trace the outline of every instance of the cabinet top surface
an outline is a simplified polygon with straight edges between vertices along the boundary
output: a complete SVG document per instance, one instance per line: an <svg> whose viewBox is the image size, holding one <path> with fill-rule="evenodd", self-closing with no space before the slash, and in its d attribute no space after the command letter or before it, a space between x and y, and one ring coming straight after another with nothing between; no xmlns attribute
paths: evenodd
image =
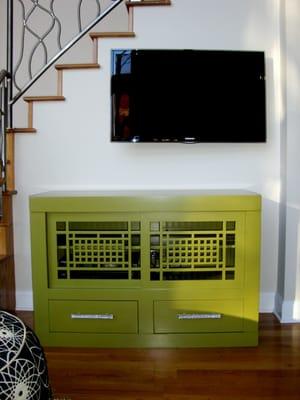
<svg viewBox="0 0 300 400"><path fill-rule="evenodd" d="M90 191L55 191L38 194L30 196L30 205L31 211L60 212L94 212L103 211L107 212L112 211L124 212L169 211L227 211L260 210L261 206L261 196L253 192L242 190L214 190L184 191L172 190L164 191L156 190L152 191Z"/></svg>
<svg viewBox="0 0 300 400"><path fill-rule="evenodd" d="M207 190L203 189L201 190L121 190L85 191L50 191L41 193L33 194L30 198L40 197L38 198L45 197L63 198L78 197L126 197L130 198L139 197L168 197L166 198L174 197L215 196L259 196L259 194L251 191L239 189L227 189L221 190L215 189Z"/></svg>

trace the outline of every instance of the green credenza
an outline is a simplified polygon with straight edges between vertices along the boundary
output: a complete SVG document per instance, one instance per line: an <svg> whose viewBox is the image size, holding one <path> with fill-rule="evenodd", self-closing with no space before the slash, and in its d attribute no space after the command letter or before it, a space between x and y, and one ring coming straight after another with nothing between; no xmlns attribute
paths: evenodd
<svg viewBox="0 0 300 400"><path fill-rule="evenodd" d="M30 197L33 288L36 331L43 344L49 346L150 347L243 346L256 345L258 340L258 323L261 199L259 195L244 191L213 191L179 192L50 192Z"/></svg>

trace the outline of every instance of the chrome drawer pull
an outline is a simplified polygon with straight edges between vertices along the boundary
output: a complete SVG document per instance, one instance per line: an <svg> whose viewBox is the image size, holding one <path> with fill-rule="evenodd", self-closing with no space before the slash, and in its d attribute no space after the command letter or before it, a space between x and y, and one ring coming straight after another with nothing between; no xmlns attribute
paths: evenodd
<svg viewBox="0 0 300 400"><path fill-rule="evenodd" d="M112 320L114 319L114 315L112 314L83 314L78 313L74 314L71 314L71 319L81 319L106 320Z"/></svg>
<svg viewBox="0 0 300 400"><path fill-rule="evenodd" d="M190 320L207 319L221 319L222 317L222 315L217 313L188 313L184 313L182 314L177 314L177 319L182 320Z"/></svg>

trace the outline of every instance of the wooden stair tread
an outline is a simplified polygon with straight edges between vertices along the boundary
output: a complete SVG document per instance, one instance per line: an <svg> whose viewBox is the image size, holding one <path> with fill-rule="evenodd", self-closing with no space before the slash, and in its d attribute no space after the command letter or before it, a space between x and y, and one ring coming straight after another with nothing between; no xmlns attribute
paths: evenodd
<svg viewBox="0 0 300 400"><path fill-rule="evenodd" d="M11 130L15 133L35 133L38 131L34 128L30 128L26 127L27 128L19 127L18 128L14 128Z"/></svg>
<svg viewBox="0 0 300 400"><path fill-rule="evenodd" d="M146 6L167 6L171 5L171 0L151 0L147 1L143 0L144 1L127 1L126 3L127 7Z"/></svg>
<svg viewBox="0 0 300 400"><path fill-rule="evenodd" d="M29 97L24 97L24 101L28 102L39 101L64 101L65 99L65 97L63 96L27 96Z"/></svg>
<svg viewBox="0 0 300 400"><path fill-rule="evenodd" d="M89 34L92 39L103 38L128 38L135 37L135 33L130 31L125 31L119 32L115 31L113 32L92 32Z"/></svg>
<svg viewBox="0 0 300 400"><path fill-rule="evenodd" d="M10 257L10 255L0 255L0 263L4 261Z"/></svg>
<svg viewBox="0 0 300 400"><path fill-rule="evenodd" d="M77 64L59 64L55 65L55 68L58 70L68 70L85 69L93 69L100 68L100 65L97 63L79 63Z"/></svg>

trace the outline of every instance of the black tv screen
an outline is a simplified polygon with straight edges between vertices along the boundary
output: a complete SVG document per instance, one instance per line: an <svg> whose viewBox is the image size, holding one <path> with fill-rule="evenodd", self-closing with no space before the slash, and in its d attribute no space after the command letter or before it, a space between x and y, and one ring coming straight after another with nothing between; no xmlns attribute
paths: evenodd
<svg viewBox="0 0 300 400"><path fill-rule="evenodd" d="M266 141L265 59L263 51L184 50L123 49L112 50L111 94L112 98L112 129L111 140L119 142L179 142L188 143L207 142L212 143L216 142L249 143Z"/></svg>

